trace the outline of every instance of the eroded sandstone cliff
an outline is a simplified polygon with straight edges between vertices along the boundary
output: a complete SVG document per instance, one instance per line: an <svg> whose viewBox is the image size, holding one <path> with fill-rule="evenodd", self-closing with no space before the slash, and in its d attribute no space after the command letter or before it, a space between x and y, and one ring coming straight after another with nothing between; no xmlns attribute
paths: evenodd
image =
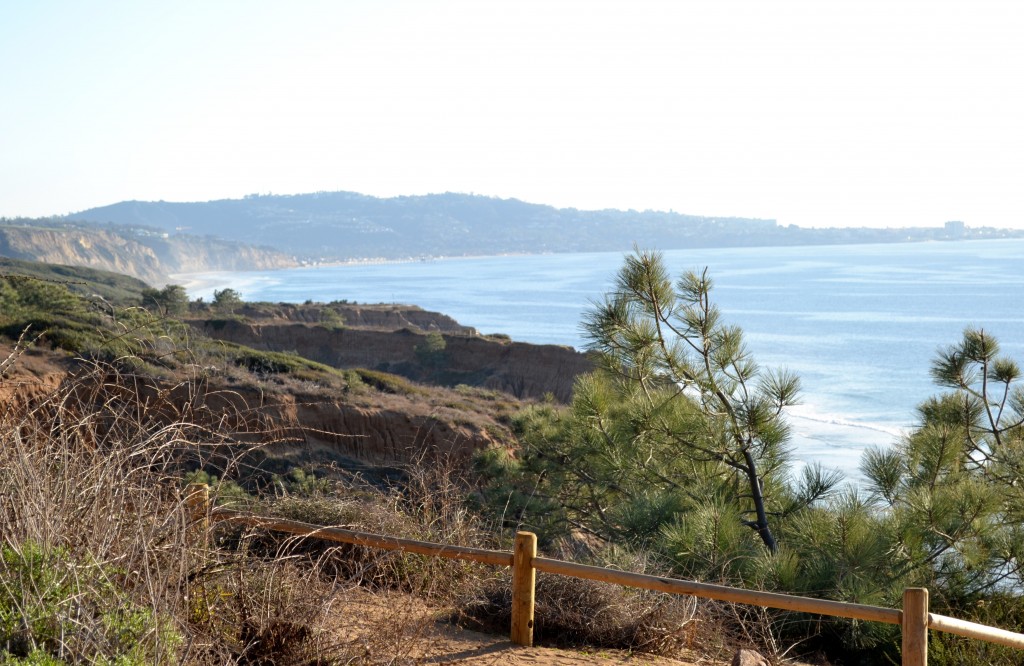
<svg viewBox="0 0 1024 666"><path fill-rule="evenodd" d="M31 227L0 226L0 255L16 258L63 265L83 266L126 274L154 283L160 280L165 274L165 267L152 249L137 241L114 233L101 230L91 231L68 229L47 229Z"/></svg>
<svg viewBox="0 0 1024 666"><path fill-rule="evenodd" d="M214 270L260 270L296 266L293 258L277 252L216 239L182 235L164 236L158 233L131 230L78 227L56 223L52 226L0 224L0 256L57 264L86 267L116 272L136 277L154 285L161 285L169 281L171 274Z"/></svg>
<svg viewBox="0 0 1024 666"><path fill-rule="evenodd" d="M309 359L339 368L363 368L380 370L404 376L417 381L451 386L462 384L504 391L518 398L542 398L549 393L564 403L571 398L573 383L578 375L593 369L593 364L586 356L569 347L512 342L472 335L443 334L445 348L441 357L428 365L417 351L424 344L426 333L405 328L394 331L371 330L346 327L335 329L298 322L261 323L257 321L215 320L191 322L198 330L212 338L225 340L262 350L294 352Z"/></svg>

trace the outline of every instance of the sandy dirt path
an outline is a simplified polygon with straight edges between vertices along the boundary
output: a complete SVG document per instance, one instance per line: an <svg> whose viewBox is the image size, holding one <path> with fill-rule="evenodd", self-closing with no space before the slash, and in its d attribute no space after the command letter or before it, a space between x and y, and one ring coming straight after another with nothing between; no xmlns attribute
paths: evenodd
<svg viewBox="0 0 1024 666"><path fill-rule="evenodd" d="M399 594L374 594L354 589L346 594L338 609L346 618L340 629L347 643L376 658L394 659L393 664L458 664L505 666L521 665L538 666L566 665L570 666L628 664L639 666L720 666L729 662L704 659L693 656L691 661L653 657L616 650L593 648L561 649L546 647L524 647L512 645L507 636L488 634L461 628L447 621L445 610L431 607L418 598Z"/></svg>

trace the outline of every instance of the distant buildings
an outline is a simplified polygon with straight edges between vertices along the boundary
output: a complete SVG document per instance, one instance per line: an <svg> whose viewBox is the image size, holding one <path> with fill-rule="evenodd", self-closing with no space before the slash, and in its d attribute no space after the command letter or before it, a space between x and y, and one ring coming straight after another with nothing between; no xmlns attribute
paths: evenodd
<svg viewBox="0 0 1024 666"><path fill-rule="evenodd" d="M948 238L961 238L965 235L966 229L965 223L961 221L947 221L945 224L945 231Z"/></svg>

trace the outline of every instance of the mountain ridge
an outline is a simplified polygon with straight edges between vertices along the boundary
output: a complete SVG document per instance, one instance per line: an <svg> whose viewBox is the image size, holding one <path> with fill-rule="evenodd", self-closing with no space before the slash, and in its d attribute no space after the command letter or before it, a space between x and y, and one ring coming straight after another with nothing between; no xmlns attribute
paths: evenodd
<svg viewBox="0 0 1024 666"><path fill-rule="evenodd" d="M382 198L345 191L289 195L258 195L204 202L128 201L75 213L68 220L151 226L168 233L205 233L229 240L273 247L308 261L334 261L553 252L628 251L634 246L673 249L696 247L790 245L892 242L1021 236L1024 232L990 229L974 229L958 223L947 227L884 229L869 228L833 229L809 229L780 225L773 219L699 216L665 211L578 210L524 202L519 200L451 193Z"/></svg>

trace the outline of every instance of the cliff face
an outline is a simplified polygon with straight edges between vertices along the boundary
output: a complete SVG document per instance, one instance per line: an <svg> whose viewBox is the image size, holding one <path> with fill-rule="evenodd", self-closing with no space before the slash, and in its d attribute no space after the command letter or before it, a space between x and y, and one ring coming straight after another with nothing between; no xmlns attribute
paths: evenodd
<svg viewBox="0 0 1024 666"><path fill-rule="evenodd" d="M18 403L27 404L56 390L65 378L70 364L67 356L38 348L30 348L20 353L14 344L0 339L0 360L6 360L0 380L0 403L9 407Z"/></svg>
<svg viewBox="0 0 1024 666"><path fill-rule="evenodd" d="M495 443L483 426L460 419L447 418L426 406L399 396L387 396L388 400L372 404L359 404L321 393L289 392L268 392L249 386L227 386L211 382L201 387L180 387L171 391L171 403L163 402L157 397L160 388L153 385L143 386L140 401L152 405L164 404L172 408L162 416L168 423L185 416L172 410L174 405L189 405L187 419L193 422L205 415L221 429L234 430L235 441L265 442L270 432L275 443L261 446L262 451L276 460L325 462L354 461L374 466L402 466L424 455L441 458L452 457L464 460L474 452Z"/></svg>
<svg viewBox="0 0 1024 666"><path fill-rule="evenodd" d="M225 241L188 236L170 236L166 238L152 233L134 235L123 231L62 226L55 227L2 225L0 229L0 255L14 258L106 270L133 276L152 284L164 284L171 274L212 270L259 270L287 267L297 265L293 259L279 253Z"/></svg>
<svg viewBox="0 0 1024 666"><path fill-rule="evenodd" d="M152 249L135 240L103 230L89 231L70 229L53 229L1 226L0 231L0 254L13 258L76 266L83 266L131 275L148 282L158 282L165 273L165 267Z"/></svg>
<svg viewBox="0 0 1024 666"><path fill-rule="evenodd" d="M264 270L293 267L298 265L294 258L274 251L224 240L183 235L175 235L168 238L152 237L146 241L170 273L181 273L217 270Z"/></svg>
<svg viewBox="0 0 1024 666"><path fill-rule="evenodd" d="M140 375L127 382L115 375L93 374L63 353L39 347L25 351L6 369L0 385L0 402L10 407L43 401L63 387L86 403L137 404L154 423L184 422L209 427L211 432L230 433L238 443L260 443L258 458L270 457L270 468L311 462L316 463L351 465L353 461L370 466L396 467L424 458L465 460L471 453L496 443L483 418L473 418L415 397L369 393L359 401L331 391L272 390L249 383L235 383L220 377L198 381L181 381L172 385ZM14 350L12 343L0 340L0 359L10 358Z"/></svg>
<svg viewBox="0 0 1024 666"><path fill-rule="evenodd" d="M562 402L570 401L575 377L593 369L591 361L584 355L568 347L497 341L477 336L443 334L446 345L442 355L426 366L416 349L424 343L425 335L410 330L382 331L349 328L331 329L299 323L249 323L230 320L206 322L198 321L191 323L208 336L268 351L290 351L315 361L340 368L363 368L380 370L402 375L414 380L448 385L465 384L504 391L520 398L542 398L549 392Z"/></svg>
<svg viewBox="0 0 1024 666"><path fill-rule="evenodd" d="M280 395L274 405L268 406L286 429L284 434L304 443L306 456L335 459L339 455L372 465L389 466L410 463L426 452L431 456L463 458L494 443L491 437L483 428L419 413L408 406L389 407L351 404L340 401L325 401L314 396Z"/></svg>

